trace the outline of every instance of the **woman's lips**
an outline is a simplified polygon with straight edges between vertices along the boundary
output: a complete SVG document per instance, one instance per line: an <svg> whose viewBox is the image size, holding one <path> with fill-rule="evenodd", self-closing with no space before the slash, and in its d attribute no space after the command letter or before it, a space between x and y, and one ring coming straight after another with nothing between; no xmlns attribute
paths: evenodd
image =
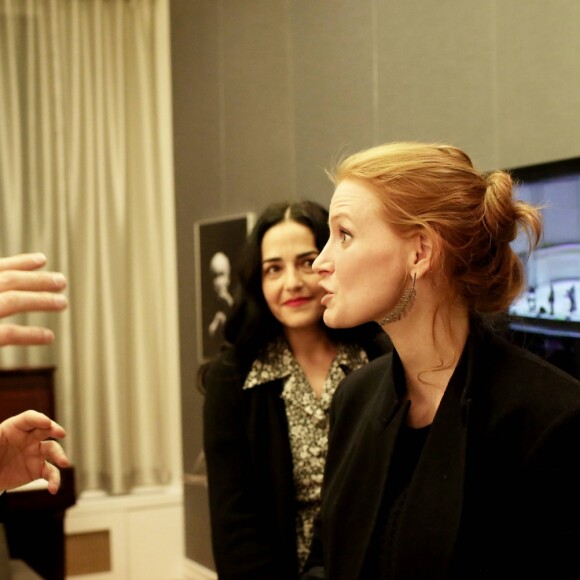
<svg viewBox="0 0 580 580"><path fill-rule="evenodd" d="M303 305L311 301L311 298L307 297L302 297L300 298L296 298L288 300L284 302L284 306L293 307L298 307Z"/></svg>
<svg viewBox="0 0 580 580"><path fill-rule="evenodd" d="M328 292L322 297L321 301L321 305L325 306L329 302L333 295L332 293Z"/></svg>

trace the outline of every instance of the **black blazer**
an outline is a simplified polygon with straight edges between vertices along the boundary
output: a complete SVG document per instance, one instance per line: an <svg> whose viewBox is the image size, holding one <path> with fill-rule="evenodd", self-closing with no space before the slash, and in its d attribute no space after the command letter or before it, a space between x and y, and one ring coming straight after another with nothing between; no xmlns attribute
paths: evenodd
<svg viewBox="0 0 580 580"><path fill-rule="evenodd" d="M299 578L297 552L296 521L297 509L293 476L293 463L284 401L281 397L284 381L279 379L244 390L242 388L249 369L238 361L233 348L227 348L209 369L204 380L206 391L203 414L204 422L204 447L207 469L213 555L220 580L295 580ZM367 352L371 359L378 352L385 352L389 345L377 340Z"/></svg>
<svg viewBox="0 0 580 580"><path fill-rule="evenodd" d="M224 351L205 377L206 392L203 412L204 422L204 449L206 457L213 553L219 578L224 580L261 579L297 579L298 573L295 521L296 513L291 451L284 403L280 396L283 384L281 379L246 390L241 390L249 369L240 369L232 348Z"/></svg>
<svg viewBox="0 0 580 580"><path fill-rule="evenodd" d="M438 410L410 485L394 550L392 580L507 578L580 578L580 382L528 352L480 329L472 332L465 349L464 381L451 381ZM367 558L397 434L405 418L408 405L394 388L393 367L394 354L388 354L352 373L344 380L332 403L331 430L319 520L303 578L353 579L373 580Z"/></svg>

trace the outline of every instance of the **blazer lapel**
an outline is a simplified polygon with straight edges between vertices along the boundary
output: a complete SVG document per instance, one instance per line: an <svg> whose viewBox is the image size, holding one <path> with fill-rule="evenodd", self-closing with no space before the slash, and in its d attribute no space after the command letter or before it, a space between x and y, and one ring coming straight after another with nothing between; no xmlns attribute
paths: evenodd
<svg viewBox="0 0 580 580"><path fill-rule="evenodd" d="M467 364L465 352L448 386L436 415L409 487L404 510L401 518L394 555L393 570L395 579L410 580L417 578L437 579L446 577L452 557L461 518L465 472L465 456L467 436L467 391L466 386Z"/></svg>
<svg viewBox="0 0 580 580"><path fill-rule="evenodd" d="M392 374L387 372L382 378L378 391L379 395L373 405L374 410L357 440L356 448L351 458L354 462L347 461L349 471L365 474L363 478L355 480L359 483L363 482L364 488L358 487L340 495L350 503L351 493L364 499L358 502L356 511L348 509L342 510L338 505L334 508L347 519L341 521L348 530L356 530L356 534L341 535L342 540L347 540L345 544L336 546L338 552L349 554L347 570L333 571L340 577L356 578L360 576L375 527L385 487L388 470L390 466L397 434L407 415L409 403L401 401L397 395ZM343 478L339 478L339 486ZM329 496L334 495L329 490ZM332 572L328 577L334 577Z"/></svg>

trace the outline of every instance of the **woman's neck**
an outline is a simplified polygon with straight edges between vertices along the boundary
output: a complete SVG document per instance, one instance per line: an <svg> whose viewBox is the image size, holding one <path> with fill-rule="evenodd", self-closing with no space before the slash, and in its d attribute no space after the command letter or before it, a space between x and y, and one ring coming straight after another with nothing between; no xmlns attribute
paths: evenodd
<svg viewBox="0 0 580 580"><path fill-rule="evenodd" d="M396 349L404 369L407 387L407 397L411 402L411 406L408 423L414 427L420 427L431 423L434 417L450 379L459 361L469 333L469 320L466 310L457 310L444 316L435 312L428 316L417 316L394 323L387 329Z"/></svg>
<svg viewBox="0 0 580 580"><path fill-rule="evenodd" d="M294 355L301 354L306 354L312 351L318 351L327 349L333 343L324 329L317 325L313 325L305 328L284 328L284 335Z"/></svg>
<svg viewBox="0 0 580 580"><path fill-rule="evenodd" d="M337 351L337 346L331 340L325 331L319 327L310 327L302 329L285 329L285 335L291 350L298 363L301 367L307 378L317 398L321 398L328 373Z"/></svg>

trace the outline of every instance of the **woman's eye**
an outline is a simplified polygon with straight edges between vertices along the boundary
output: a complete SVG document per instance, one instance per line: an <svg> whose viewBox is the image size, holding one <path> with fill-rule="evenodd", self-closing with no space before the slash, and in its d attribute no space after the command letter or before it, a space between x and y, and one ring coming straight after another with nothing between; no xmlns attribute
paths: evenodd
<svg viewBox="0 0 580 580"><path fill-rule="evenodd" d="M340 243L343 244L351 238L351 237L350 233L343 229L341 229L340 232Z"/></svg>
<svg viewBox="0 0 580 580"><path fill-rule="evenodd" d="M280 271L280 267L276 265L272 265L266 268L265 268L263 272L265 276L273 276L279 273Z"/></svg>
<svg viewBox="0 0 580 580"><path fill-rule="evenodd" d="M301 263L301 267L303 271L311 272L314 261L314 258L310 259L306 259Z"/></svg>

